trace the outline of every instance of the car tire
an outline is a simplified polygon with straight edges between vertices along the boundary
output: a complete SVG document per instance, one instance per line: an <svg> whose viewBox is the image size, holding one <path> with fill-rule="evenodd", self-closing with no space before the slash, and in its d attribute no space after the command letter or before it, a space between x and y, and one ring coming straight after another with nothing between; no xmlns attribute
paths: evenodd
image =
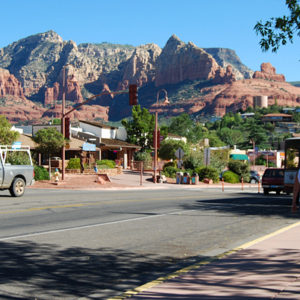
<svg viewBox="0 0 300 300"><path fill-rule="evenodd" d="M16 197L20 197L24 194L25 190L25 182L22 178L18 177L16 178L15 178L9 190L11 195L11 196Z"/></svg>
<svg viewBox="0 0 300 300"><path fill-rule="evenodd" d="M264 189L264 195L268 195L269 194L269 190L268 189Z"/></svg>

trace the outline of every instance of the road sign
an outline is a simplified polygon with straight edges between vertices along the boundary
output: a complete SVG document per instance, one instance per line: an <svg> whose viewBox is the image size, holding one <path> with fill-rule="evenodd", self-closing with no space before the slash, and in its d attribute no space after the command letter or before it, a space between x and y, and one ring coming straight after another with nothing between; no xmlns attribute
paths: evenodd
<svg viewBox="0 0 300 300"><path fill-rule="evenodd" d="M185 153L184 152L182 149L182 147L181 149L180 147L176 150L175 155L180 161L182 159Z"/></svg>
<svg viewBox="0 0 300 300"><path fill-rule="evenodd" d="M82 150L85 151L96 151L96 146L95 144L91 144L87 142L85 142L82 147Z"/></svg>

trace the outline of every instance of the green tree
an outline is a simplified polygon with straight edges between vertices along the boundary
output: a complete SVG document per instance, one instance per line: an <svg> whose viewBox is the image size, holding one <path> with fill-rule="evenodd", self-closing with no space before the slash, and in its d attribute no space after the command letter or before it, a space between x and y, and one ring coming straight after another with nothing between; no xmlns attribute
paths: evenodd
<svg viewBox="0 0 300 300"><path fill-rule="evenodd" d="M238 145L243 143L245 142L245 138L243 134L240 130L234 129L230 129L227 127L223 128L222 128L218 131L218 135L223 142L231 147L235 146L233 145Z"/></svg>
<svg viewBox="0 0 300 300"><path fill-rule="evenodd" d="M186 113L184 113L180 115L180 116L172 118L171 122L169 126L169 132L172 133L176 134L180 136L187 137L187 138L190 136L194 123L191 119L189 115Z"/></svg>
<svg viewBox="0 0 300 300"><path fill-rule="evenodd" d="M18 139L19 135L20 134L16 131L12 131L11 129L12 125L10 123L6 118L4 115L0 115L0 144L5 145L10 145Z"/></svg>
<svg viewBox="0 0 300 300"><path fill-rule="evenodd" d="M64 144L64 139L63 135L54 128L46 128L48 129L43 129L39 130L33 138L33 139L38 145L36 149L37 151L46 155L48 155L49 159L49 175L51 178L51 158L50 160L51 155L55 154L61 149Z"/></svg>
<svg viewBox="0 0 300 300"><path fill-rule="evenodd" d="M260 45L263 51L267 51L271 48L272 52L277 52L277 51L281 45L286 45L288 41L293 42L293 38L295 34L299 36L300 34L300 8L298 0L285 0L286 4L289 11L289 15L285 15L281 17L273 17L264 23L261 21L257 22L254 28L257 34L262 36L262 39L260 41Z"/></svg>
<svg viewBox="0 0 300 300"><path fill-rule="evenodd" d="M266 144L268 139L268 132L259 124L255 118L248 118L241 128L243 131L245 135L246 147L248 147L250 142L251 146L265 147Z"/></svg>
<svg viewBox="0 0 300 300"><path fill-rule="evenodd" d="M149 113L149 111L145 108L142 109L140 105L136 105L138 106L133 106L132 111L132 120L125 120L127 119L122 120L122 124L125 128L127 132L127 142L135 144L141 146L141 153L152 148L153 142L153 135L155 127L155 116Z"/></svg>
<svg viewBox="0 0 300 300"><path fill-rule="evenodd" d="M183 141L169 139L162 141L162 143L161 143L158 155L161 159L165 160L176 159L175 153L176 151L179 147L182 148L186 156L187 154L188 156L188 146Z"/></svg>

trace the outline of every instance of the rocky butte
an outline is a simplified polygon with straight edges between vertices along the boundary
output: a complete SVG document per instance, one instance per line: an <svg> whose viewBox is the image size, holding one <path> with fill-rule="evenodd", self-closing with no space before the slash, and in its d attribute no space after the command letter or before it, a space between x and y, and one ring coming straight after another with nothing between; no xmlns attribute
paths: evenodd
<svg viewBox="0 0 300 300"><path fill-rule="evenodd" d="M268 95L271 104L276 102L280 105L299 106L300 88L295 87L286 82L283 74L277 74L275 69L270 63L262 63L260 71L252 71L243 64L233 50L222 48L201 48L191 42L185 43L173 34L162 49L157 44L149 44L136 47L131 46L105 43L97 44L77 44L72 41L64 41L54 30L24 38L0 49L0 113L6 115L11 122L26 121L38 122L42 119L47 121L50 117L61 117L61 101L64 90L66 95L67 109L102 91L127 91L129 84L137 84L139 88L139 103L152 111L157 109L166 116L172 116L185 112L196 115L216 114L220 115L253 105L253 96ZM128 94L117 96L105 95L73 112L72 118L93 120L98 119L116 121L131 115L131 108L128 104ZM167 90L171 105L156 104L156 93L163 88ZM63 85L63 76L65 70L65 85Z"/></svg>

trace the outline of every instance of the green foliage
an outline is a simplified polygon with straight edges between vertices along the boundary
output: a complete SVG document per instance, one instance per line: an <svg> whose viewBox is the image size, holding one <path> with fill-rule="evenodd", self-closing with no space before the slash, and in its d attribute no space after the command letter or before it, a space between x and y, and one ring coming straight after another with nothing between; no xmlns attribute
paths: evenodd
<svg viewBox="0 0 300 300"><path fill-rule="evenodd" d="M162 143L161 143L158 155L161 159L165 160L176 159L175 153L178 148L182 148L185 154L187 154L189 149L188 148L188 147L183 141L167 139L167 140L162 141Z"/></svg>
<svg viewBox="0 0 300 300"><path fill-rule="evenodd" d="M199 180L202 181L206 178L211 179L212 179L214 183L219 182L219 175L218 171L214 168L207 166L209 167L200 167L195 169L196 173L198 173L199 177Z"/></svg>
<svg viewBox="0 0 300 300"><path fill-rule="evenodd" d="M203 150L199 151L193 151L188 155L184 158L183 165L185 169L191 169L193 170L200 166L202 166L204 163L204 154Z"/></svg>
<svg viewBox="0 0 300 300"><path fill-rule="evenodd" d="M140 151L139 152L135 152L134 155L134 159L137 161L142 161L147 164L148 163L152 161L152 158L150 153L145 151L144 152Z"/></svg>
<svg viewBox="0 0 300 300"><path fill-rule="evenodd" d="M115 161L111 160L97 160L96 162L97 166L101 167L100 166L104 167L102 166L107 166L109 168L115 168L116 166L116 165Z"/></svg>
<svg viewBox="0 0 300 300"><path fill-rule="evenodd" d="M223 127L225 128L221 128L218 132L218 135L223 142L231 147L232 147L235 145L239 145L245 142L245 138L243 134L240 130L236 129L231 129L227 127Z"/></svg>
<svg viewBox="0 0 300 300"><path fill-rule="evenodd" d="M0 144L5 145L10 145L18 139L19 135L20 134L16 131L11 131L11 129L12 125L10 123L6 118L4 115L0 115Z"/></svg>
<svg viewBox="0 0 300 300"><path fill-rule="evenodd" d="M7 154L6 159L6 163L10 163L12 165L31 165L30 158L27 152L15 151L17 152L12 151L8 151Z"/></svg>
<svg viewBox="0 0 300 300"><path fill-rule="evenodd" d="M233 172L239 175L241 179L242 176L244 181L245 182L249 182L250 178L250 167L248 162L244 163L246 162L235 160L230 160L228 164L228 169Z"/></svg>
<svg viewBox="0 0 300 300"><path fill-rule="evenodd" d="M64 139L63 135L54 128L46 128L48 129L43 129L39 130L33 138L34 141L38 144L37 151L49 155L57 153L62 147L64 144Z"/></svg>
<svg viewBox="0 0 300 300"><path fill-rule="evenodd" d="M276 167L276 164L272 161L268 160L267 162L266 156L262 155L259 155L261 156L257 157L255 161L256 165L262 165L267 166L268 164L268 167Z"/></svg>
<svg viewBox="0 0 300 300"><path fill-rule="evenodd" d="M229 149L224 149L222 150L215 150L211 151L210 166L214 168L220 173L227 166L229 158Z"/></svg>
<svg viewBox="0 0 300 300"><path fill-rule="evenodd" d="M293 42L294 33L299 36L300 30L300 8L298 0L285 0L289 13L288 17L285 15L281 17L273 17L264 23L261 21L255 25L254 30L262 37L259 43L263 51L268 51L270 48L273 52L277 52L277 51L281 45L286 45L288 41Z"/></svg>
<svg viewBox="0 0 300 300"><path fill-rule="evenodd" d="M39 180L48 180L50 179L48 171L42 166L34 166L34 170L35 174L34 179L38 181Z"/></svg>
<svg viewBox="0 0 300 300"><path fill-rule="evenodd" d="M155 116L149 112L146 108L141 109L141 105L137 105L132 107L132 120L125 120L127 119L122 120L122 124L125 128L127 132L127 142L140 146L142 152L151 149L153 142L153 135L155 127Z"/></svg>
<svg viewBox="0 0 300 300"><path fill-rule="evenodd" d="M162 173L167 177L171 178L175 178L176 176L176 172L182 171L181 170L175 167L171 166L166 166L168 167L164 168Z"/></svg>
<svg viewBox="0 0 300 300"><path fill-rule="evenodd" d="M165 163L163 167L163 171L166 167L172 166L173 167L177 167L176 161L171 161L166 163Z"/></svg>
<svg viewBox="0 0 300 300"><path fill-rule="evenodd" d="M69 169L80 169L80 158L70 158L70 159L66 168Z"/></svg>
<svg viewBox="0 0 300 300"><path fill-rule="evenodd" d="M223 173L223 176L224 182L233 183L238 183L240 182L240 178L239 175L231 171L227 171Z"/></svg>

